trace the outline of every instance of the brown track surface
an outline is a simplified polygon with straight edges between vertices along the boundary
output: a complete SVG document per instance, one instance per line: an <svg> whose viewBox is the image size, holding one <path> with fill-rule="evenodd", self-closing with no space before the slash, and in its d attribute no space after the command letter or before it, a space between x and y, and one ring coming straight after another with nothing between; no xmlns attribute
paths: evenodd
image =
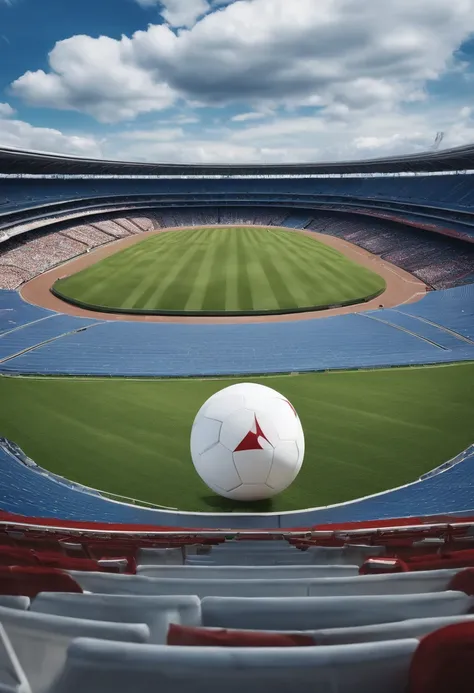
<svg viewBox="0 0 474 693"><path fill-rule="evenodd" d="M336 249L359 264L372 270L385 279L387 288L383 294L368 302L346 307L317 311L265 316L217 317L193 317L120 314L102 313L98 311L85 310L63 301L52 294L50 290L56 280L80 271L116 252L141 241L147 236L159 233L175 231L188 227L161 229L130 236L99 247L85 254L70 260L40 275L26 283L21 289L20 294L25 301L60 313L109 321L113 320L170 323L206 324L227 323L250 323L298 321L377 309L381 305L387 308L420 300L426 293L427 287L424 283L405 271L369 252L342 239L310 231L294 231L298 233L302 233ZM288 227L281 230L289 231ZM255 228L269 228L256 226Z"/></svg>

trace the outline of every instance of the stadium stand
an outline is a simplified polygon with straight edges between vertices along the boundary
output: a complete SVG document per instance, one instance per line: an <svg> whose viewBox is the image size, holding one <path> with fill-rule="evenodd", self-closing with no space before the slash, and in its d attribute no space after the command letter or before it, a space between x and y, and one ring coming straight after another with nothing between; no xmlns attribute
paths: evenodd
<svg viewBox="0 0 474 693"><path fill-rule="evenodd" d="M200 226L214 224L227 224L238 225L257 224L307 229L342 238L361 247L410 272L432 287L438 289L450 288L469 282L474 270L474 245L465 241L384 220L369 219L348 214L320 213L316 216L307 213L253 208L233 208L223 209L210 207L205 209L173 210L162 209L159 213L159 222L153 212L142 218L141 225L136 223L129 217L103 218L87 224L71 225L64 229L35 230L12 237L0 244L0 289L15 289L26 281L54 266L101 244L158 227Z"/></svg>
<svg viewBox="0 0 474 693"><path fill-rule="evenodd" d="M474 245L459 240L432 233L387 221L364 219L345 214L336 216L322 215L310 222L307 228L312 230L342 238L371 252L413 274L432 287L438 289L450 288L465 283L470 283L468 278L471 274L474 261Z"/></svg>
<svg viewBox="0 0 474 693"><path fill-rule="evenodd" d="M90 565L90 552L100 553L105 544L97 531L38 528L17 524L0 528L0 547L11 551L11 565L0 569L0 681L5 691L57 693L88 690L147 691L158 686L165 692L236 690L245 685L255 692L271 689L281 692L307 690L309 686L352 693L376 689L384 679L384 689L398 693L426 693L446 691L448 683L461 693L469 690L469 661L474 633L472 551L457 547L474 544L470 525L369 530L362 534L318 532L250 539L215 537L165 534L129 536L123 531L116 542L115 559L132 554L139 575L110 574ZM16 566L17 556L30 554L32 544L38 560L53 548L58 561L65 560L64 569ZM400 562L399 554L407 561L407 572L365 575L368 562ZM439 554L456 567L439 570L422 551L436 541ZM81 566L79 570L66 568L70 550L85 557L75 559ZM198 569L188 564L201 557L210 563ZM291 560L292 568L272 565L277 559ZM253 574L272 570L271 578L256 580ZM336 577L338 568L353 571L350 576ZM421 560L425 564L420 572L408 568ZM325 557L329 556L342 565L325 565ZM175 565L168 565L167 552L173 553ZM170 578L142 576L151 571ZM140 563L144 554L154 565ZM292 579L280 577L291 569ZM322 570L335 577L319 577ZM366 559L376 553L384 557Z"/></svg>
<svg viewBox="0 0 474 693"><path fill-rule="evenodd" d="M474 490L474 448L470 448L440 469L409 485L367 498L326 508L317 508L280 514L273 513L256 516L249 514L232 514L232 526L237 529L260 529L306 527L313 526L317 523L345 523L353 521L380 521L398 517L412 518L415 509L421 515L462 515L472 512L472 497ZM143 525L177 527L202 526L203 516L198 513L183 513L137 506L110 500L79 485L60 478L33 464L12 451L11 447L1 444L0 449L0 493L3 511L25 516L62 519L78 521L139 524ZM212 529L219 529L228 516L224 514L210 514L205 516L206 526Z"/></svg>
<svg viewBox="0 0 474 693"><path fill-rule="evenodd" d="M250 181L243 179L199 179L125 180L116 179L110 180L40 180L11 179L2 183L2 208L9 206L18 206L27 202L83 198L116 195L152 194L162 192L169 195L182 193L199 194L215 193L220 194L231 193L247 194L251 191L260 193L281 194L295 193L369 200L391 200L409 203L434 203L434 206L471 209L474 205L474 195L471 174L461 175L366 177L343 178L303 178L287 179L255 178Z"/></svg>
<svg viewBox="0 0 474 693"><path fill-rule="evenodd" d="M100 219L88 224L73 225L62 229L37 230L11 237L0 243L0 289L17 289L23 283L55 266L84 253L90 249L118 239L153 229L155 224L154 219L143 216L138 218L138 223L132 218L121 217L112 219Z"/></svg>
<svg viewBox="0 0 474 693"><path fill-rule="evenodd" d="M474 355L473 321L474 299L474 284L440 292L431 292L421 302L397 309L414 317L409 331L397 325L392 312L379 311L375 314L354 314L293 322L289 331L285 322L236 325L188 325L184 324L111 322L53 314L25 305L28 318L15 317L15 313L23 311L22 303L15 292L0 292L0 301L4 311L0 318L3 335L0 340L0 372L85 375L176 376L270 373L419 364L472 360ZM113 363L109 355L112 344L114 352ZM425 337L429 328L430 341ZM347 340L348 330L352 340ZM446 330L455 333L448 336Z"/></svg>

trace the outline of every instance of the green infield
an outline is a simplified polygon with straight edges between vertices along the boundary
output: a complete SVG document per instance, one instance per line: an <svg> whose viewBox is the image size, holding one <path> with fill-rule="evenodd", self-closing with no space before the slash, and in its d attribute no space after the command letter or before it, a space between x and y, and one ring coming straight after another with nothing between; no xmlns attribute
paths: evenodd
<svg viewBox="0 0 474 693"><path fill-rule="evenodd" d="M381 293L385 288L385 281L377 274L355 263L336 250L310 237L295 232L247 227L192 229L152 235L138 243L114 254L69 277L56 281L53 291L62 298L95 309L149 313L172 312L224 314L228 313L281 312L323 308L334 305L358 303Z"/></svg>
<svg viewBox="0 0 474 693"><path fill-rule="evenodd" d="M0 434L15 441L42 466L75 481L109 492L184 510L217 511L281 511L335 503L382 491L411 481L455 455L472 443L472 412L474 408L474 364L451 366L270 377L259 380L288 397L300 413L306 437L306 458L298 478L289 489L272 500L257 504L240 504L220 498L207 489L194 470L189 454L189 437L193 418L204 401L212 394L236 380L169 380L137 381L125 379L12 378L0 376L0 401L7 404L0 410Z"/></svg>

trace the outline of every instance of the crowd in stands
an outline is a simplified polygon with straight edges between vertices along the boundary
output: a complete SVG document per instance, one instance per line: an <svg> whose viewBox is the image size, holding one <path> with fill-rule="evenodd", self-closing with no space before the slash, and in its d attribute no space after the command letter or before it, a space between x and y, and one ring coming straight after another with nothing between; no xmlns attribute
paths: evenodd
<svg viewBox="0 0 474 693"><path fill-rule="evenodd" d="M441 525L352 531L344 529L284 535L209 536L199 530L180 535L130 534L114 525L113 530L43 529L5 523L0 532L0 688L7 693L98 693L102 691L145 693L156 689L166 693L240 693L244 687L251 693L326 690L341 693L365 693L382 689L387 693L470 693L472 686L471 668L474 649L474 540L470 524L458 526Z"/></svg>
<svg viewBox="0 0 474 693"><path fill-rule="evenodd" d="M25 282L55 266L98 246L128 236L157 228L158 224L152 216L131 216L112 219L104 219L56 230L36 231L15 236L0 243L0 289L15 289Z"/></svg>
<svg viewBox="0 0 474 693"><path fill-rule="evenodd" d="M474 244L446 236L384 220L345 213L319 212L315 218L310 212L261 207L199 207L186 209L174 208L151 211L143 215L112 218L104 218L53 232L33 232L17 236L0 244L0 289L14 289L41 272L104 243L157 228L215 225L242 225L285 226L289 228L305 228L345 239L412 273L435 289L445 289L471 282L474 271Z"/></svg>
<svg viewBox="0 0 474 693"><path fill-rule="evenodd" d="M413 274L435 289L444 289L470 283L474 269L474 245L457 239L383 220L371 219L345 214L322 214L310 222L306 228L322 233L342 238L371 252Z"/></svg>

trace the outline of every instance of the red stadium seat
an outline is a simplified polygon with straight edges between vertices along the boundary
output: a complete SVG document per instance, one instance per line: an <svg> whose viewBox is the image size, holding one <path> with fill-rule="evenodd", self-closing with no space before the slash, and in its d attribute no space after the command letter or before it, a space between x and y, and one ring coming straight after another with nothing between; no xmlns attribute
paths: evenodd
<svg viewBox="0 0 474 693"><path fill-rule="evenodd" d="M9 546L0 546L0 566L11 566L15 565L24 566L31 566L38 565L38 562L31 550Z"/></svg>
<svg viewBox="0 0 474 693"><path fill-rule="evenodd" d="M13 567L0 567L0 594L5 595L35 597L41 592L68 592L81 593L82 589L74 579L64 571L53 568L15 566Z"/></svg>
<svg viewBox="0 0 474 693"><path fill-rule="evenodd" d="M472 668L472 663L474 659L474 622L464 622L447 626L423 637L413 657L410 668L408 693L472 693L474 686Z"/></svg>

